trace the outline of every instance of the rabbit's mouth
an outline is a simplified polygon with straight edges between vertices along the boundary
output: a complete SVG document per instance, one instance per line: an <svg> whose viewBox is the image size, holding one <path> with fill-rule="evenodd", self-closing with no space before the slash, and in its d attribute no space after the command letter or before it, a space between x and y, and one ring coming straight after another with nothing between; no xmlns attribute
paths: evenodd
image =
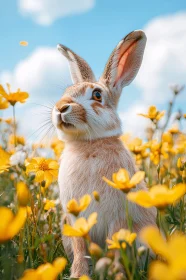
<svg viewBox="0 0 186 280"><path fill-rule="evenodd" d="M69 128L73 129L72 128L74 129L76 127L72 124L67 122L63 122L61 123L62 127L63 127L67 129L71 129Z"/></svg>

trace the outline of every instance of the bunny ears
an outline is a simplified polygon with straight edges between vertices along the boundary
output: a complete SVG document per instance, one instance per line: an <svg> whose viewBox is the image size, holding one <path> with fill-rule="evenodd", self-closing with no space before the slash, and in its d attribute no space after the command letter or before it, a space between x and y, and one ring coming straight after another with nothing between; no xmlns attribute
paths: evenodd
<svg viewBox="0 0 186 280"><path fill-rule="evenodd" d="M80 57L71 50L63 45L59 44L58 43L57 47L60 52L66 57L69 63L72 81L75 83L86 82L95 82L96 80L94 75L90 67L85 60Z"/></svg>
<svg viewBox="0 0 186 280"><path fill-rule="evenodd" d="M133 80L136 76L138 72L142 62L145 47L146 43L146 36L143 31L139 30L140 31L134 31L130 33L123 39L119 43L113 51L106 65L102 77L99 79L111 88L121 89L125 86L129 85Z"/></svg>
<svg viewBox="0 0 186 280"><path fill-rule="evenodd" d="M145 47L146 43L146 36L144 32L140 30L137 30L130 33L123 39L119 43L113 51L106 65L102 76L99 81L109 87L111 91L116 91L121 92L122 88L130 84L133 80L137 74L141 65L143 57ZM58 47L59 51L67 58L69 62L72 79L74 83L86 82L96 82L95 77L90 67L87 62L65 46L59 44Z"/></svg>

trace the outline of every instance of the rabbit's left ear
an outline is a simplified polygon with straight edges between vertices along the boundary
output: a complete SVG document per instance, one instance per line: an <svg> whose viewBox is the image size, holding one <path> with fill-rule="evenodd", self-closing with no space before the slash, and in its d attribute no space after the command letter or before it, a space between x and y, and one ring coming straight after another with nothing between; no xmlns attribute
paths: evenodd
<svg viewBox="0 0 186 280"><path fill-rule="evenodd" d="M137 74L142 62L145 47L146 43L146 36L144 32L139 30L130 33L122 40L121 40L112 53L105 67L103 74L99 81L104 83L112 90L121 92L122 88L130 84L133 80Z"/></svg>
<svg viewBox="0 0 186 280"><path fill-rule="evenodd" d="M69 63L71 75L72 79L74 83L89 82L95 82L95 77L90 67L86 61L82 58L80 57L71 50L63 45L59 44L58 43L57 47L60 52L66 57Z"/></svg>

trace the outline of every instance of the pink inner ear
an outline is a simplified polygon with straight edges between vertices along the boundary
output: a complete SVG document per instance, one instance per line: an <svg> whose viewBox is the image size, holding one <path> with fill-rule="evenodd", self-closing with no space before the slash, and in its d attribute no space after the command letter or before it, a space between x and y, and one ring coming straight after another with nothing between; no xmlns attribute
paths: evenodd
<svg viewBox="0 0 186 280"><path fill-rule="evenodd" d="M118 62L116 78L114 85L115 86L127 70L128 65L127 67L126 63L127 65L127 60L129 56L133 51L135 48L137 44L138 40L136 40L130 44L126 50L126 48L123 43L119 51L118 58L119 62Z"/></svg>

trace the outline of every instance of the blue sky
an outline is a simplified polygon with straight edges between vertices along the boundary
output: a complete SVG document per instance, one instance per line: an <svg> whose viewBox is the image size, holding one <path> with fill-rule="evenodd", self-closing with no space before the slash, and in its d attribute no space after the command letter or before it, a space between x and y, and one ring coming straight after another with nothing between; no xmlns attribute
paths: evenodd
<svg viewBox="0 0 186 280"><path fill-rule="evenodd" d="M0 82L5 83L5 79L11 75L11 80L15 81L15 70L20 61L25 61L35 53L38 48L55 48L58 42L68 46L88 61L97 76L100 75L107 60L112 50L122 37L131 31L137 29L144 29L150 32L149 37L149 46L151 46L151 54L149 50L150 59L146 57L146 70L141 71L141 75L148 75L148 66L150 71L152 70L152 76L149 80L149 84L153 76L153 71L165 73L166 85L170 82L174 83L176 82L185 83L186 77L186 68L185 64L180 66L181 72L180 76L174 74L174 68L179 68L179 62L180 58L174 55L175 48L171 47L171 29L177 26L173 35L177 38L177 34L184 31L182 27L184 23L184 15L186 21L186 1L167 0L162 1L158 0L154 1L139 1L135 0L131 1L118 0L112 1L101 0L89 1L94 2L93 7L81 13L74 12L67 16L62 16L48 24L42 24L35 20L33 11L20 11L21 2L26 5L30 2L37 0L8 0L1 3L0 18L0 32L1 36L0 53ZM125 89L120 104L119 109L123 114L132 106L136 104L147 105L153 102L157 104L161 109L166 106L167 98L162 101L156 100L155 94L148 101L146 90L153 88L149 85L146 89L146 81L143 77ZM153 38L157 38L156 42L163 42L159 40L158 28L158 22L156 28L154 21L162 22L160 26L159 31L165 30L161 38L165 38L169 52L166 56L165 66L159 69L152 64L148 64L152 56L157 56L161 63L161 55L153 52ZM54 9L59 9L61 6L69 4L67 0L63 1L57 0L46 0L46 2L53 2ZM184 97L180 97L178 101L178 106L184 109L186 102ZM24 40L29 42L28 47L21 47L18 42ZM46 86L51 87L50 80L46 79L43 89L45 91ZM171 54L175 59L175 64L171 65ZM58 83L63 81L64 68ZM52 99L53 100L58 97L56 92ZM9 76L2 75L8 71ZM186 44L185 36L182 44ZM42 92L42 84L38 87ZM47 99L50 99L50 94L47 94ZM171 28L167 32L167 26ZM175 82L171 79L175 76ZM23 86L18 84L13 82L17 86ZM40 93L36 94L38 99ZM155 89L159 92L159 87ZM157 77L157 84L159 82ZM169 65L167 61L170 61ZM42 0L37 1L42 2Z"/></svg>
<svg viewBox="0 0 186 280"><path fill-rule="evenodd" d="M186 1L166 0L146 1L148 0L139 1L135 0L131 1L119 0L112 1L100 0L96 0L94 8L82 14L67 16L57 20L49 26L41 26L31 20L30 18L22 16L19 11L17 0L8 0L1 3L0 20L0 30L2 41L0 45L0 71L6 69L11 70L19 60L23 59L39 46L55 46L59 42L70 47L85 58L90 64L96 73L100 74L104 64L112 50L120 39L132 30L141 29L154 17L175 13L186 9ZM24 39L29 42L29 48L21 48L17 42Z"/></svg>

